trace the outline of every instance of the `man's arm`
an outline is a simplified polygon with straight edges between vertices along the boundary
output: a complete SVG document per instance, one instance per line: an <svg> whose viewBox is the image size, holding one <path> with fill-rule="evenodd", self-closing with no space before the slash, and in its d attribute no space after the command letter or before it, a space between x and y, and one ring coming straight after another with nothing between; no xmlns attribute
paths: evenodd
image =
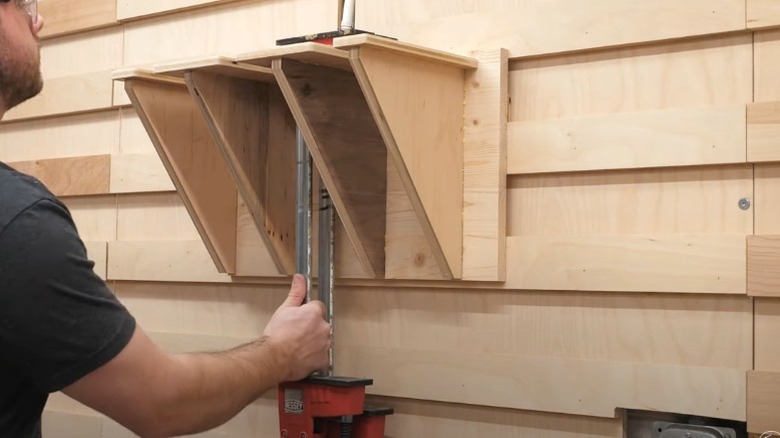
<svg viewBox="0 0 780 438"><path fill-rule="evenodd" d="M63 390L69 396L112 418L142 437L163 437L196 433L216 427L230 419L263 393L281 382L302 379L315 370L327 368L330 327L323 319L323 304L317 301L300 306L305 297L305 282L301 276L295 276L288 299L274 314L259 340L222 353L169 355L151 340L138 326L128 345L115 357L104 365Z"/></svg>

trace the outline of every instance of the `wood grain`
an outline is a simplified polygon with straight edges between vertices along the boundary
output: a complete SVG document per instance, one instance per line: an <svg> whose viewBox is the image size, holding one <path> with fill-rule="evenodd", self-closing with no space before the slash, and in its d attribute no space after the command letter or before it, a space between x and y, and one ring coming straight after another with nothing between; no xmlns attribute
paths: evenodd
<svg viewBox="0 0 780 438"><path fill-rule="evenodd" d="M198 104L242 198L267 246L279 273L290 275L295 274L295 214L296 208L295 185L295 124L281 93L277 87L256 81L195 71L185 75L191 94Z"/></svg>
<svg viewBox="0 0 780 438"><path fill-rule="evenodd" d="M509 133L508 165L510 174L615 169L704 165L745 162L745 106L734 106L664 110L635 113L626 113L519 122L510 124ZM752 131L749 106L748 111L748 136Z"/></svg>
<svg viewBox="0 0 780 438"><path fill-rule="evenodd" d="M745 236L575 236L513 237L508 239L508 259L511 263L506 286L513 289L619 291L683 293L745 294L746 271Z"/></svg>
<svg viewBox="0 0 780 438"><path fill-rule="evenodd" d="M113 0L116 8L116 18L121 21L134 20L153 15L175 13L194 8L213 5L217 3L227 3L235 0L167 0L165 3L153 0Z"/></svg>
<svg viewBox="0 0 780 438"><path fill-rule="evenodd" d="M780 236L748 236L747 241L747 269L748 291L749 295L755 296L780 297L780 271L776 268L780 262Z"/></svg>
<svg viewBox="0 0 780 438"><path fill-rule="evenodd" d="M754 201L755 207L754 218L756 235L780 235L780 204L776 200L780 195L780 163L755 164L755 177L754 182L755 188Z"/></svg>
<svg viewBox="0 0 780 438"><path fill-rule="evenodd" d="M463 230L462 216L453 216L453 212L463 211L463 104L465 96L463 68L376 48L362 47L351 51L351 61L358 81L392 160L405 186L423 231L427 238L442 274L446 278L462 278Z"/></svg>
<svg viewBox="0 0 780 438"><path fill-rule="evenodd" d="M776 61L778 56L780 56L780 30L775 29L771 30L761 31L754 32L754 71L755 91L754 102L761 102L776 101L780 100L780 83L778 83L777 78L780 73L780 68Z"/></svg>
<svg viewBox="0 0 780 438"><path fill-rule="evenodd" d="M125 82L126 88L157 151L182 198L212 257L220 272L234 273L236 261L237 191L226 165L222 160L205 124L186 87L137 79L130 79Z"/></svg>
<svg viewBox="0 0 780 438"><path fill-rule="evenodd" d="M772 0L747 0L747 18L746 20L748 29L756 29L760 28L780 25L780 4Z"/></svg>
<svg viewBox="0 0 780 438"><path fill-rule="evenodd" d="M780 101L756 103L748 105L747 110L747 157L749 162L780 161Z"/></svg>
<svg viewBox="0 0 780 438"><path fill-rule="evenodd" d="M464 160L463 231L463 280L503 281L506 277L506 238L507 202L506 198L507 170L508 73L508 55L505 49L479 53L479 68L466 74L466 95L464 114Z"/></svg>
<svg viewBox="0 0 780 438"><path fill-rule="evenodd" d="M229 275L218 272L215 266L213 259L201 240L168 242L164 241L150 242L140 242L136 241L126 242L119 241L109 242L108 247L109 262L107 276L108 280L194 282L211 282L216 283L232 281Z"/></svg>
<svg viewBox="0 0 780 438"><path fill-rule="evenodd" d="M780 406L780 373L757 371L750 371L747 376L748 387L747 396L747 426L748 432L760 434L769 431L780 429L780 418L777 414L777 407Z"/></svg>
<svg viewBox="0 0 780 438"><path fill-rule="evenodd" d="M116 17L117 11L117 0L44 0L39 2L39 14L44 17L46 24L39 35L43 39L51 38L69 34L82 32L98 28L116 25L118 24Z"/></svg>
<svg viewBox="0 0 780 438"><path fill-rule="evenodd" d="M363 268L370 277L380 277L384 275L385 218L387 190L387 178L386 174L387 150L358 83L353 74L338 69L301 63L288 60L275 60L273 68L282 91L301 130L316 165L348 234Z"/></svg>
<svg viewBox="0 0 780 438"><path fill-rule="evenodd" d="M755 361L754 368L758 371L763 371L780 372L780 345L777 341L777 334L780 329L780 300L773 298L756 298L755 302L754 321L755 319L754 337Z"/></svg>
<svg viewBox="0 0 780 438"><path fill-rule="evenodd" d="M105 71L81 75L56 78L47 80L43 91L37 96L12 109L5 114L4 121L11 121L108 109L112 106L113 85L111 79L111 71Z"/></svg>
<svg viewBox="0 0 780 438"><path fill-rule="evenodd" d="M110 155L98 155L94 156L51 159L7 163L18 171L35 177L54 194L61 197L103 194L109 193L111 159Z"/></svg>
<svg viewBox="0 0 780 438"><path fill-rule="evenodd" d="M501 0L490 2L453 2L446 0L402 0L389 3L382 0L365 0L357 9L356 22L363 28L409 42L447 51L465 54L473 50L487 50L499 47L508 48L511 58L652 41L741 30L745 28L745 2L741 0L691 0L681 3L675 0L646 0L626 2L618 0L598 2L573 2L566 0L520 2L512 0Z"/></svg>

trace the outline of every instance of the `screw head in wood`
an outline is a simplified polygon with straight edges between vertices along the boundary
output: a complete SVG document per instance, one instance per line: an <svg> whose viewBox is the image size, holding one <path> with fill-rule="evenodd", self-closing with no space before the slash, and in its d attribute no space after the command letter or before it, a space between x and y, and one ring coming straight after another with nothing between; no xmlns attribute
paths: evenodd
<svg viewBox="0 0 780 438"><path fill-rule="evenodd" d="M745 197L740 199L738 204L740 209L744 211L748 210L751 206L751 202L749 198Z"/></svg>

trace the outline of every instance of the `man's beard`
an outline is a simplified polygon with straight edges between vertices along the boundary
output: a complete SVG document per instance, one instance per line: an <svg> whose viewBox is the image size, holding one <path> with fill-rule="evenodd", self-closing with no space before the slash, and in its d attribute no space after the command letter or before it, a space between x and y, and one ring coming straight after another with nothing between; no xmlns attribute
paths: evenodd
<svg viewBox="0 0 780 438"><path fill-rule="evenodd" d="M15 47L9 44L8 38L0 32L0 95L5 105L4 109L8 110L37 95L44 88L40 69L40 52L37 46L33 48Z"/></svg>

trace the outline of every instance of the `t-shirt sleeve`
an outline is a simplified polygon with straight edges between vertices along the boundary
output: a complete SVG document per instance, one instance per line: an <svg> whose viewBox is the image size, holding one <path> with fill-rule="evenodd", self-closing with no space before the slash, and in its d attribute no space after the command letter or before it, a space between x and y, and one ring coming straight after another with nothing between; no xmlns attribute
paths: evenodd
<svg viewBox="0 0 780 438"><path fill-rule="evenodd" d="M10 222L0 234L0 362L27 378L43 392L56 392L78 380L111 360L127 345L135 329L135 320L93 271L94 263L87 258L86 250L67 210L56 202L43 199L29 207Z"/></svg>

